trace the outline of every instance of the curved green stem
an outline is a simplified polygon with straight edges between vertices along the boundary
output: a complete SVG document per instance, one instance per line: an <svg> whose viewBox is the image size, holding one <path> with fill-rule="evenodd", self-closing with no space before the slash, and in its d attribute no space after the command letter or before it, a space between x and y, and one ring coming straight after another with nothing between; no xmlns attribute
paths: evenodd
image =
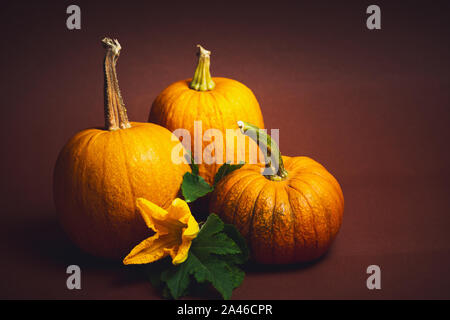
<svg viewBox="0 0 450 320"><path fill-rule="evenodd" d="M266 169L263 174L267 179L275 181L279 181L283 180L287 178L288 174L284 166L281 153L278 146L275 141L273 141L270 135L268 135L266 131L259 128L258 127L243 121L238 121L237 123L242 133L248 136L256 142L261 150L264 154L266 165Z"/></svg>
<svg viewBox="0 0 450 320"><path fill-rule="evenodd" d="M119 43L116 39L105 38L101 40L106 50L104 62L104 81L105 89L104 87L105 126L107 130L114 130L123 129L131 127L121 93L119 88L116 70L116 64L120 54L121 47Z"/></svg>
<svg viewBox="0 0 450 320"><path fill-rule="evenodd" d="M199 49L199 58L197 67L193 78L189 86L192 89L199 91L206 91L215 89L215 84L210 74L210 56L211 52L205 49L200 45L196 45Z"/></svg>

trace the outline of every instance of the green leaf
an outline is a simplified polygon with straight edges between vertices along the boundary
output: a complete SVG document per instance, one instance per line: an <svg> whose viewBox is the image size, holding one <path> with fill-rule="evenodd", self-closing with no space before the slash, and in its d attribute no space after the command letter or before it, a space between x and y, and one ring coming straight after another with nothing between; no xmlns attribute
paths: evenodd
<svg viewBox="0 0 450 320"><path fill-rule="evenodd" d="M244 279L245 275L245 272L243 271L238 267L232 264L229 264L231 278L233 289L239 287L242 283Z"/></svg>
<svg viewBox="0 0 450 320"><path fill-rule="evenodd" d="M190 281L189 276L191 267L190 265L192 259L189 259L189 255L187 260L183 263L178 266L172 266L161 273L161 281L166 283L166 284L171 296L175 299L177 299L185 295L187 291Z"/></svg>
<svg viewBox="0 0 450 320"><path fill-rule="evenodd" d="M194 201L201 197L206 195L214 190L214 187L210 185L205 181L203 177L199 176L199 168L197 164L195 164L195 159L190 151L186 151L186 159L190 164L192 173L188 172L184 174L182 183L181 188L184 199L189 203ZM216 174L214 178L214 186L226 175L235 170L238 169L244 165L244 163L233 165L226 163L221 166Z"/></svg>
<svg viewBox="0 0 450 320"><path fill-rule="evenodd" d="M197 252L201 251L220 255L235 254L240 254L241 250L237 244L224 233L219 233L207 238L201 238L195 242L195 249Z"/></svg>
<svg viewBox="0 0 450 320"><path fill-rule="evenodd" d="M183 196L187 202L192 202L199 198L204 196L214 190L201 176L195 175L189 172L186 172L183 177L183 181L181 187Z"/></svg>
<svg viewBox="0 0 450 320"><path fill-rule="evenodd" d="M225 261L217 259L210 259L204 261L204 265L208 272L208 277L207 279L213 286L222 296L226 300L230 300L235 283L235 277L232 271L233 271Z"/></svg>
<svg viewBox="0 0 450 320"><path fill-rule="evenodd" d="M243 162L238 163L240 164L232 164L226 163L221 166L217 172L214 177L214 186L216 186L219 181L224 177L230 173L240 168L246 163Z"/></svg>
<svg viewBox="0 0 450 320"><path fill-rule="evenodd" d="M234 259L237 264L242 264L248 261L250 254L250 252L245 239L244 238L234 225L230 224L224 224L224 226L223 230L226 235L233 240L240 249L240 253L231 257Z"/></svg>
<svg viewBox="0 0 450 320"><path fill-rule="evenodd" d="M242 251L239 245L231 238L227 236L227 234L222 232L224 229L225 224L223 222L216 214L210 214L207 220L201 229L197 236L193 241L193 248L197 253L202 252L206 253L211 254L211 253L220 255L233 254L242 254Z"/></svg>
<svg viewBox="0 0 450 320"><path fill-rule="evenodd" d="M230 299L231 297L232 291L237 283L236 279L241 276L241 270L236 267L234 268L230 267L226 261L216 256L203 256L193 251L190 255L192 260L190 267L195 278L198 283L208 282L221 294L224 299ZM232 273L235 272L240 273L236 275Z"/></svg>
<svg viewBox="0 0 450 320"><path fill-rule="evenodd" d="M219 292L224 299L231 299L232 291L242 283L245 273L237 266L246 260L246 259L248 251L246 247L245 242L235 227L224 223L217 215L211 214L203 225L198 235L192 242L188 257L184 263L176 266L166 262L152 266L153 270L159 275L160 282L164 295L173 298L177 299L187 294L190 287L196 283L199 287L208 283Z"/></svg>
<svg viewBox="0 0 450 320"><path fill-rule="evenodd" d="M223 222L216 214L212 213L208 217L206 221L203 225L194 241L198 241L203 238L206 238L223 230L224 226Z"/></svg>

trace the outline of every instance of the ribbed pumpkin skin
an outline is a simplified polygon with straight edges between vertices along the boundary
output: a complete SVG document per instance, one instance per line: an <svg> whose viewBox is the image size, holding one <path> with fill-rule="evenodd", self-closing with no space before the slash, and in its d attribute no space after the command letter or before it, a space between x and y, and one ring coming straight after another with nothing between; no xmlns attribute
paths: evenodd
<svg viewBox="0 0 450 320"><path fill-rule="evenodd" d="M164 207L168 207L179 191L183 174L191 169L185 164L175 165L171 160L171 149L180 142L171 141L172 134L166 129L153 124L131 122L131 128L112 131L100 129L87 129L73 136L62 150L56 164L54 174L54 198L57 211L62 225L69 236L80 248L96 256L110 258L122 258L140 241L148 235L148 230L135 208L135 198L142 197Z"/></svg>
<svg viewBox="0 0 450 320"><path fill-rule="evenodd" d="M259 104L251 90L243 84L235 80L218 77L213 77L216 86L213 90L201 92L189 88L190 79L175 82L161 92L152 105L149 117L149 122L156 123L167 128L172 132L177 129L182 128L187 129L191 136L191 150L194 155L194 121L202 121L203 134L210 128L221 130L223 134L223 163L226 163L226 129L238 129L237 120L243 120L254 124L261 128L265 128ZM203 163L199 165L199 173L207 182L212 183L216 172L221 165L217 162L212 164ZM249 147L244 150L239 150L245 157L244 161L248 162ZM212 141L202 141L202 152L209 145ZM236 145L233 151L235 156L233 163L238 163ZM245 137L246 145L250 143L253 147L254 142ZM238 135L242 135L239 131Z"/></svg>
<svg viewBox="0 0 450 320"><path fill-rule="evenodd" d="M322 165L307 157L283 157L285 167L288 172L288 179L281 181L271 181L261 175L261 168L256 165L246 165L223 178L217 186L211 198L210 211L219 214L224 222L234 224L246 239L251 249L252 256L255 261L268 264L284 264L311 261L323 255L331 245L342 223L344 204L343 193L337 181Z"/></svg>

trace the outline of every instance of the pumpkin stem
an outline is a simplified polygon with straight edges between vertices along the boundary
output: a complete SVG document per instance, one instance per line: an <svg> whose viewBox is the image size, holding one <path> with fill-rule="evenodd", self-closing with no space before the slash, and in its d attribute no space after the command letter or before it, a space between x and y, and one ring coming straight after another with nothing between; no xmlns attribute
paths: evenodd
<svg viewBox="0 0 450 320"><path fill-rule="evenodd" d="M199 49L198 57L199 55L198 64L194 76L190 84L190 88L199 91L206 91L215 89L215 84L211 77L210 72L210 56L211 52L207 50L200 45L196 45Z"/></svg>
<svg viewBox="0 0 450 320"><path fill-rule="evenodd" d="M275 181L280 181L286 179L288 175L288 173L285 169L283 162L281 153L278 146L274 140L272 140L271 136L266 133L266 131L259 128L258 127L243 121L238 121L237 123L242 133L248 136L256 142L260 148L265 150L267 152L263 152L265 157L266 166L266 170L264 170L263 174L267 179Z"/></svg>
<svg viewBox="0 0 450 320"><path fill-rule="evenodd" d="M105 37L102 41L104 48L105 46L106 52L104 62L104 104L105 124L106 130L112 130L123 129L131 127L130 123L128 119L126 109L119 88L116 70L116 64L120 54L121 47L117 39L112 39Z"/></svg>

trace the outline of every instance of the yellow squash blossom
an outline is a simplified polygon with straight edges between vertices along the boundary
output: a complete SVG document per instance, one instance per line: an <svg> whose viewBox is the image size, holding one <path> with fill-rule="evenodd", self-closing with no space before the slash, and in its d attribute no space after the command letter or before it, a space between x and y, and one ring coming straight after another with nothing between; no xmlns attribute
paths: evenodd
<svg viewBox="0 0 450 320"><path fill-rule="evenodd" d="M146 239L136 246L132 250L123 260L123 264L145 264L153 262L169 255L171 256L173 265L182 263L187 259L192 240L196 237L199 231L198 223L192 215L186 202L181 199L177 198L173 201L170 207L166 210L143 198L138 198L136 202L137 207L147 226L157 233Z"/></svg>

